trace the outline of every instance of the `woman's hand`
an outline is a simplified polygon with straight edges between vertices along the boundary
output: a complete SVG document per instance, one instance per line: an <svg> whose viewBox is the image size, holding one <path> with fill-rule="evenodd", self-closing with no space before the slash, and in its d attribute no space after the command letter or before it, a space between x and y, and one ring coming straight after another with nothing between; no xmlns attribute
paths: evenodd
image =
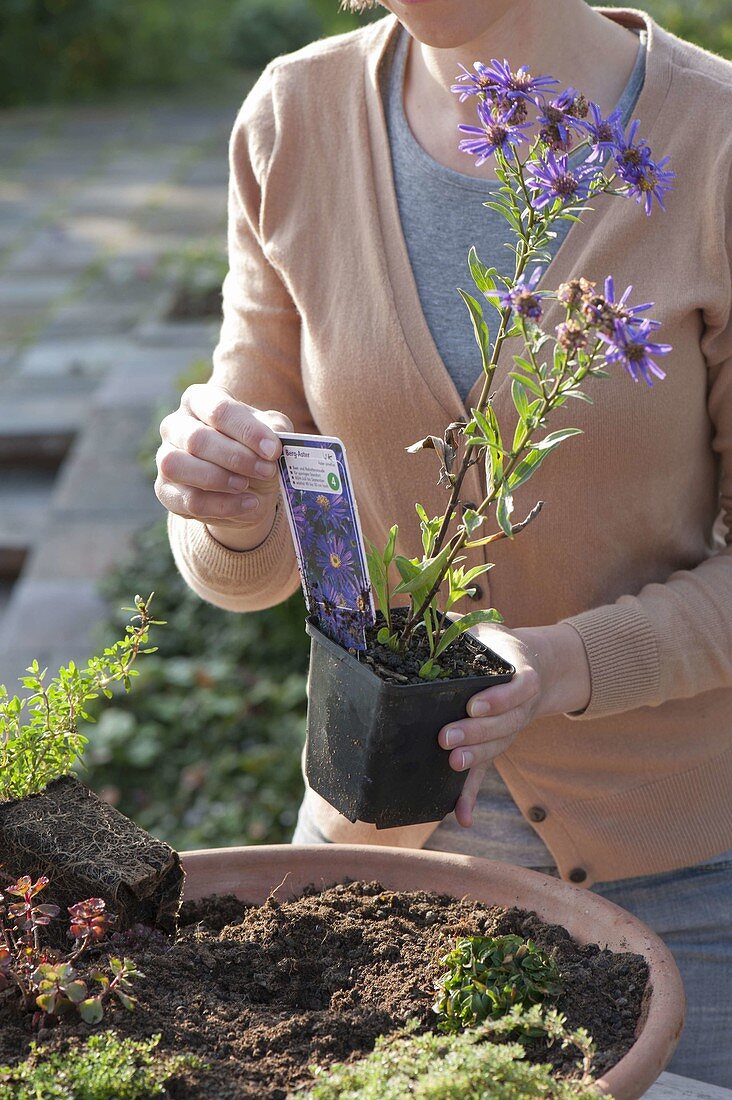
<svg viewBox="0 0 732 1100"><path fill-rule="evenodd" d="M264 541L273 525L279 488L275 462L282 449L276 431L293 431L290 419L281 412L259 410L237 400L223 387L208 383L191 386L183 393L179 409L164 418L160 427L162 443L157 453L158 477L154 488L159 499L170 512L206 523L214 537L228 547L238 550L250 549Z"/></svg>
<svg viewBox="0 0 732 1100"><path fill-rule="evenodd" d="M450 750L449 765L457 771L470 770L455 810L456 820L464 827L471 827L474 805L485 774L493 759L508 748L519 733L536 717L583 710L590 700L590 672L584 646L578 633L568 624L510 631L484 623L469 631L515 667L517 673L509 683L489 688L471 697L467 705L468 717L443 728L438 739L441 746Z"/></svg>

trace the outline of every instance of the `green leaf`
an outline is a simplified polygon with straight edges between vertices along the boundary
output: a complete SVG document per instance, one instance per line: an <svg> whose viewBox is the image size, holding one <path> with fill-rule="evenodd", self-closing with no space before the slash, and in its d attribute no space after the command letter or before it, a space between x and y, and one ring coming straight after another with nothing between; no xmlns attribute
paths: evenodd
<svg viewBox="0 0 732 1100"><path fill-rule="evenodd" d="M396 540L398 533L398 525L393 525L390 530L389 538L388 538L384 554L384 564L388 567L391 563L394 557Z"/></svg>
<svg viewBox="0 0 732 1100"><path fill-rule="evenodd" d="M395 555L394 562L402 579L402 583L406 583L411 581L420 575L420 562L416 559L408 559L401 555ZM402 590L399 584L394 590L395 594Z"/></svg>
<svg viewBox="0 0 732 1100"><path fill-rule="evenodd" d="M500 481L503 475L503 444L499 424L492 406L488 404L484 411L477 409L472 410L473 415L482 431L488 449L486 455L486 476L489 495Z"/></svg>
<svg viewBox="0 0 732 1100"><path fill-rule="evenodd" d="M407 563L406 572L414 571L411 576L406 576L394 590L394 595L405 593L409 594L413 601L416 609L424 600L445 569L451 550L448 543L437 556L428 559L416 566L408 559L395 557L396 567L400 569L400 562Z"/></svg>
<svg viewBox="0 0 732 1100"><path fill-rule="evenodd" d="M539 442L531 444L532 450L541 451L548 451L553 449L566 439L579 434L583 434L581 429L571 428L551 432Z"/></svg>
<svg viewBox="0 0 732 1100"><path fill-rule="evenodd" d="M64 988L64 991L69 1000L74 1004L78 1004L87 997L87 989L86 984L82 981L78 980L67 983Z"/></svg>
<svg viewBox="0 0 732 1100"><path fill-rule="evenodd" d="M93 1025L99 1023L103 1018L104 1013L101 1001L99 997L92 997L85 1000L78 1005L78 1010L81 1017L87 1024Z"/></svg>
<svg viewBox="0 0 732 1100"><path fill-rule="evenodd" d="M549 452L545 451L532 450L515 468L506 481L510 492L514 491L529 480Z"/></svg>
<svg viewBox="0 0 732 1100"><path fill-rule="evenodd" d="M132 1011L137 1003L135 998L123 992L119 989L116 989L115 992L120 1002L128 1011Z"/></svg>
<svg viewBox="0 0 732 1100"><path fill-rule="evenodd" d="M36 1005L49 1015L53 1015L55 1011L57 998L58 994L55 992L43 993L36 997Z"/></svg>
<svg viewBox="0 0 732 1100"><path fill-rule="evenodd" d="M472 568L465 573L463 577L463 582L466 584L470 584L470 582L479 576L493 568L494 568L494 563L485 563L480 565L479 565Z"/></svg>
<svg viewBox="0 0 732 1100"><path fill-rule="evenodd" d="M370 581L376 595L378 606L386 616L387 593L387 574L382 556L373 543L369 541L366 555Z"/></svg>
<svg viewBox="0 0 732 1100"><path fill-rule="evenodd" d="M496 285L494 276L497 272L497 268L489 268L478 258L476 250L474 246L469 249L468 262L472 277L477 289L482 293L486 294L494 290Z"/></svg>
<svg viewBox="0 0 732 1100"><path fill-rule="evenodd" d="M529 405L525 387L522 379L518 378L516 375L512 375L512 381L511 390L512 398L515 408L522 420L525 420L529 413Z"/></svg>
<svg viewBox="0 0 732 1100"><path fill-rule="evenodd" d="M377 641L381 644L387 644L389 640L390 634L388 627L384 626L377 631Z"/></svg>
<svg viewBox="0 0 732 1100"><path fill-rule="evenodd" d="M509 538L513 538L513 532L510 517L514 510L514 504L512 495L508 494L502 494L498 500L496 510L496 517L500 527Z"/></svg>
<svg viewBox="0 0 732 1100"><path fill-rule="evenodd" d="M535 444L532 443L530 452L516 467L508 479L509 490L514 491L530 479L548 454L564 440L574 435L582 434L580 429L571 428L550 433L542 440Z"/></svg>
<svg viewBox="0 0 732 1100"><path fill-rule="evenodd" d="M419 677L425 679L432 680L436 679L440 676L442 671L438 665L435 665L433 659L430 658L423 663L418 672Z"/></svg>
<svg viewBox="0 0 732 1100"><path fill-rule="evenodd" d="M472 321L475 339L480 351L484 373L490 373L490 336L488 327L484 319L482 307L478 301L458 287L458 292L463 299L467 307Z"/></svg>
<svg viewBox="0 0 732 1100"><path fill-rule="evenodd" d="M469 613L452 623L442 636L435 650L435 657L437 657L464 632L479 623L484 622L500 623L504 620L496 609L487 609Z"/></svg>
<svg viewBox="0 0 732 1100"><path fill-rule="evenodd" d="M534 394L543 399L543 394L540 386L534 377L533 377L515 372L510 372L509 376L531 390Z"/></svg>
<svg viewBox="0 0 732 1100"><path fill-rule="evenodd" d="M462 522L469 537L485 521L485 517L473 509L469 508L463 513Z"/></svg>

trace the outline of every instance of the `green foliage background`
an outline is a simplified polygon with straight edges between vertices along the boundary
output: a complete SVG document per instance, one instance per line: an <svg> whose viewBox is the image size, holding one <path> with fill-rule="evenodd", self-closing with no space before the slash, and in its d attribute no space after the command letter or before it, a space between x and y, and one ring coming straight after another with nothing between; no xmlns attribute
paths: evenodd
<svg viewBox="0 0 732 1100"><path fill-rule="evenodd" d="M260 68L272 57L295 49L316 37L346 31L385 13L382 7L358 16L340 11L336 0L194 0L4 0L0 5L0 106L51 100L86 99L123 90L163 88L222 78L236 66ZM732 0L647 0L640 4L668 29L732 58Z"/></svg>

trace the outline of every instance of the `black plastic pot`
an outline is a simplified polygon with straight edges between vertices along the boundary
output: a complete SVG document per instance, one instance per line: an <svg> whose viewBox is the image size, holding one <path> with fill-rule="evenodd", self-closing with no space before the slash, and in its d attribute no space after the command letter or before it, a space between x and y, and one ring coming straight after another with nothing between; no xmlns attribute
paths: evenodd
<svg viewBox="0 0 732 1100"><path fill-rule="evenodd" d="M448 763L449 753L438 744L437 737L442 726L465 717L468 699L486 687L510 681L516 670L472 636L470 642L493 658L505 673L402 685L387 684L366 665L320 631L309 619L305 627L311 638L305 771L310 786L346 818L375 824L378 829L439 821L454 809L468 773L454 771Z"/></svg>

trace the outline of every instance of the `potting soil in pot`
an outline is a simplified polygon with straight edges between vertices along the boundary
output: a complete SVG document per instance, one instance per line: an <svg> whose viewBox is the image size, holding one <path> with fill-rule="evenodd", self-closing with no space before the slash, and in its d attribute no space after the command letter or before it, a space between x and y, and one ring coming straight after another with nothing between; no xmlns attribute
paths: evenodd
<svg viewBox="0 0 732 1100"><path fill-rule="evenodd" d="M184 905L181 929L174 944L157 933L147 938L127 933L124 940L95 950L133 957L146 976L135 984L139 1003L133 1013L115 1006L100 1025L137 1038L162 1033L161 1050L197 1053L209 1067L206 1071L190 1071L167 1086L177 1100L267 1100L285 1100L292 1090L313 1082L308 1065L326 1065L370 1052L377 1036L398 1031L406 1020L416 1016L426 1028L435 1027L434 984L445 968L439 961L459 936L517 934L531 939L557 962L564 990L556 1004L572 1028L582 1026L594 1037L598 1049L594 1069L597 1075L613 1066L632 1046L649 972L642 956L577 945L563 928L544 924L535 914L429 893L384 891L380 885L356 883L309 891L294 901L277 902L276 894L262 907L250 907L232 898L211 898ZM0 995L0 1064L24 1058L32 1037L26 1017L20 1022L7 991ZM572 1054L531 1039L528 1049L530 1061L548 1061L563 1076L573 1076ZM40 1036L55 1049L93 1030L82 1024L65 1024Z"/></svg>
<svg viewBox="0 0 732 1100"><path fill-rule="evenodd" d="M423 684L427 682L419 676L419 669L429 657L429 644L424 629L419 627L413 632L408 651L403 654L396 653L385 644L377 641L378 631L386 625L383 615L379 610L375 625L366 629L367 650L358 658L371 668L373 672L386 682L396 684ZM449 678L455 679L489 675L502 676L511 671L510 666L496 654L486 652L470 633L464 633L439 657L438 664L449 672ZM392 629L401 629L407 620L407 608L392 609Z"/></svg>

